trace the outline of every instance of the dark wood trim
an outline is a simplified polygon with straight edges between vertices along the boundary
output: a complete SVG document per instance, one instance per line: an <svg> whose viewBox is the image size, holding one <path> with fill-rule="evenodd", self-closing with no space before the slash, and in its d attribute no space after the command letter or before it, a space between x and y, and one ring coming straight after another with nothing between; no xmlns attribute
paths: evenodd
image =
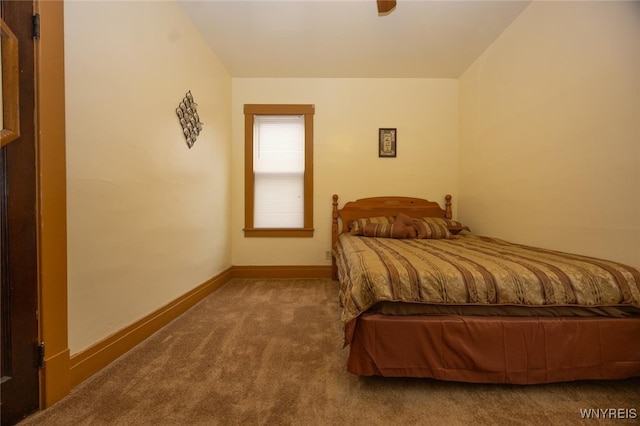
<svg viewBox="0 0 640 426"><path fill-rule="evenodd" d="M44 409L51 406L68 395L71 390L70 369L70 351L68 347L57 353L54 352L55 348L48 348L45 343L45 368L41 370L40 377L41 398L40 409ZM55 341L51 342L55 345ZM64 333L66 336L66 329Z"/></svg>
<svg viewBox="0 0 640 426"><path fill-rule="evenodd" d="M308 104L244 104L244 114L269 115L288 115L309 114L313 115L315 111L314 105Z"/></svg>
<svg viewBox="0 0 640 426"><path fill-rule="evenodd" d="M275 238L273 237L282 238L308 238L313 237L314 229L290 229L278 228L274 229L260 228L254 228L252 229L245 229L243 230L246 237L256 237Z"/></svg>
<svg viewBox="0 0 640 426"><path fill-rule="evenodd" d="M254 128L253 116L250 112L248 114L245 106L245 115L244 148L245 152L244 173L245 189L244 194L245 216L245 237L246 235L246 230L250 230L254 228L254 194L253 151L253 126Z"/></svg>
<svg viewBox="0 0 640 426"><path fill-rule="evenodd" d="M309 229L313 228L313 213L314 165L313 157L314 143L314 122L313 118L314 114L314 107L311 105L311 111L305 113L305 163L304 186L304 228Z"/></svg>
<svg viewBox="0 0 640 426"><path fill-rule="evenodd" d="M65 91L64 56L64 1L52 0L37 0L35 4L36 12L40 13L41 19L40 39L36 41L36 98L38 138L39 184L40 207L38 211L40 298L40 336L45 345L45 368L40 371L40 408L49 407L66 396L72 390L69 375L70 352L68 345L67 300L67 250L66 205Z"/></svg>

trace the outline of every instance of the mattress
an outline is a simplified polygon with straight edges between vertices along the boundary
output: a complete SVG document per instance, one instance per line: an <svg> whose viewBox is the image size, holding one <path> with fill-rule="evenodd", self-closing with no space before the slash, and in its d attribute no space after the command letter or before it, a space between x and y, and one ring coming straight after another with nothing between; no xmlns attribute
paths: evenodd
<svg viewBox="0 0 640 426"><path fill-rule="evenodd" d="M578 315L623 316L637 315L640 308L640 270L612 261L511 243L500 239L467 234L450 239L401 239L364 237L344 233L338 238L335 255L340 283L340 301L343 307L342 322L345 329L345 344L350 342L357 317L372 309L385 309L396 304L407 304L402 309L429 307L448 311L491 308L496 315L538 316L548 308L548 316ZM416 314L426 313L417 309Z"/></svg>

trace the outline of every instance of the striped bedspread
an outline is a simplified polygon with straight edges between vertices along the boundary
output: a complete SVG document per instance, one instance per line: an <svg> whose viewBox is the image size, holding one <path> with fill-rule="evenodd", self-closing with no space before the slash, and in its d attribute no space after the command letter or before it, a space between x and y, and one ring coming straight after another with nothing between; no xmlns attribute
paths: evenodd
<svg viewBox="0 0 640 426"><path fill-rule="evenodd" d="M396 301L420 303L457 305L464 304L482 305L551 306L627 306L640 307L640 270L626 265L600 259L514 244L502 240L468 234L452 239L410 239L372 238L341 234L335 250L340 282L340 301L343 307L342 322L345 327L368 308L381 301Z"/></svg>

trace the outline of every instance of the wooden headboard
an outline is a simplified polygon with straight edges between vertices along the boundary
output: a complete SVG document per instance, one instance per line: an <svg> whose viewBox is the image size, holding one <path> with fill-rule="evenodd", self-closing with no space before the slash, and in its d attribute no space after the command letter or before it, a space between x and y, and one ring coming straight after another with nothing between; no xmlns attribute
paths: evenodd
<svg viewBox="0 0 640 426"><path fill-rule="evenodd" d="M395 216L399 213L404 213L413 218L426 217L440 217L448 219L452 219L451 195L445 195L445 209L442 209L438 203L424 199L411 197L391 196L365 198L347 202L340 210L338 207L338 195L334 193L333 198L332 221L332 248L335 248L338 238L340 232L349 232L349 225L356 219L365 217L388 216ZM333 268L335 272L335 258L333 261Z"/></svg>

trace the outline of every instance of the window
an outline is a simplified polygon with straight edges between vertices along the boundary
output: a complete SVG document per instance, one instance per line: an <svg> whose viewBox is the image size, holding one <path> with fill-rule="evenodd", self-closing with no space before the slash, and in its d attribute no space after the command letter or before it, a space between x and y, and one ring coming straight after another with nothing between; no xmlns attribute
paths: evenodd
<svg viewBox="0 0 640 426"><path fill-rule="evenodd" d="M313 237L313 125L314 105L262 105L252 104L244 106L245 122L245 226L244 231L246 237Z"/></svg>

